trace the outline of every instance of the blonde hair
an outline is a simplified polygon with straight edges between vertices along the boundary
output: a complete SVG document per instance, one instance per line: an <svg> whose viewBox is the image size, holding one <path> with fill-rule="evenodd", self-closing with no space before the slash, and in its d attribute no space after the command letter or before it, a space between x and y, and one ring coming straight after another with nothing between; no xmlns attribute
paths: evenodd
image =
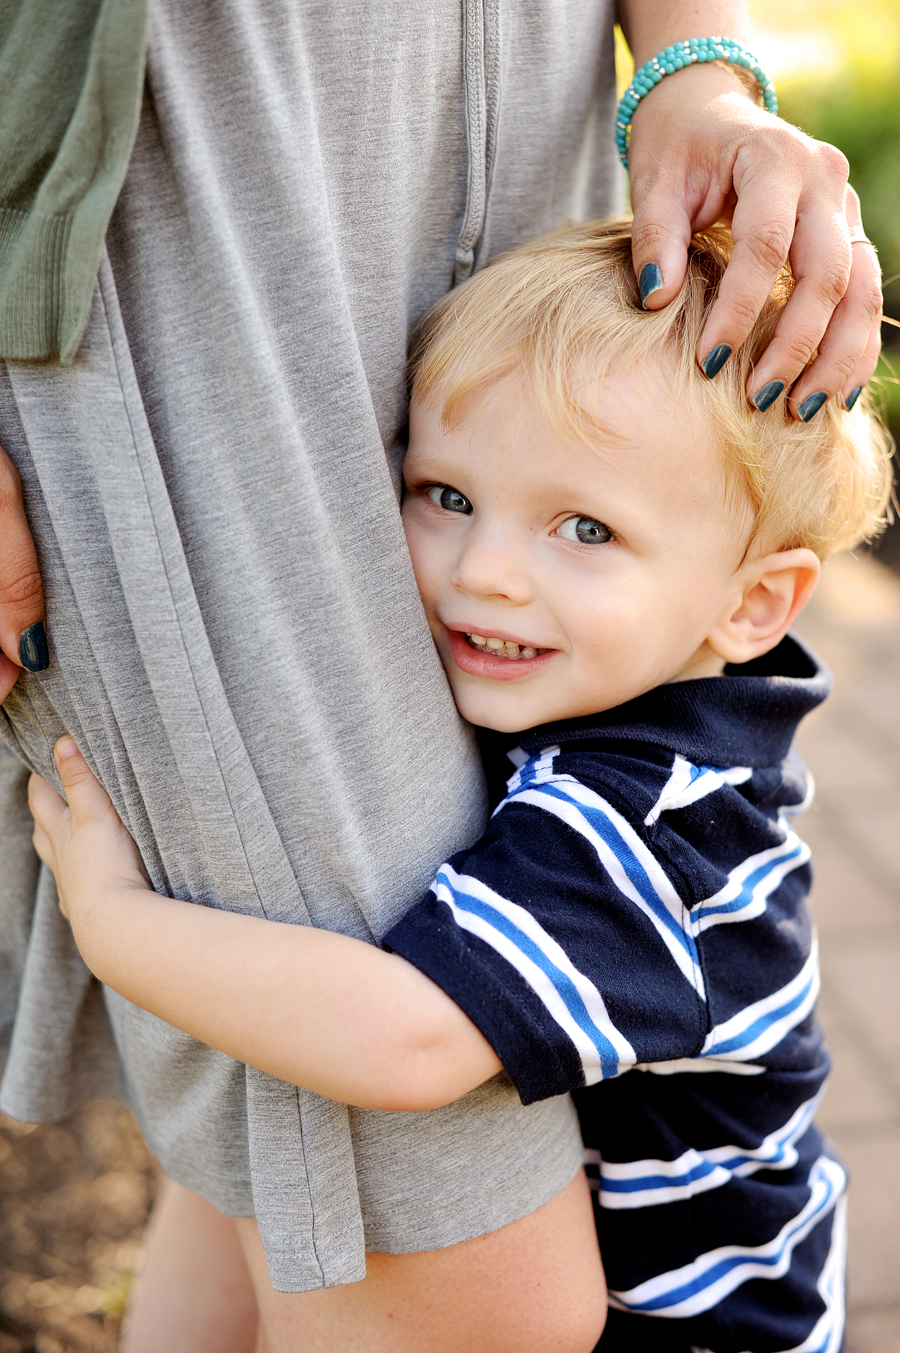
<svg viewBox="0 0 900 1353"><path fill-rule="evenodd" d="M746 393L749 372L769 342L794 284L785 266L748 339L711 382L699 372L695 355L701 331L718 290L731 250L731 234L722 226L695 235L690 245L686 280L676 300L656 313L641 309L631 256L630 221L620 218L560 229L503 255L431 307L413 337L409 365L410 392L423 404L440 407L445 427L457 426L501 382L524 377L533 406L554 433L564 439L585 439L601 429L578 399L578 382L586 369L594 379L663 361L675 374L675 395L706 419L722 449L729 480L744 487L755 522L751 540L760 551L807 546L823 559L873 536L886 524L891 494L891 442L864 394L849 414L832 398L808 425L789 416L784 396L764 415L750 406Z"/></svg>

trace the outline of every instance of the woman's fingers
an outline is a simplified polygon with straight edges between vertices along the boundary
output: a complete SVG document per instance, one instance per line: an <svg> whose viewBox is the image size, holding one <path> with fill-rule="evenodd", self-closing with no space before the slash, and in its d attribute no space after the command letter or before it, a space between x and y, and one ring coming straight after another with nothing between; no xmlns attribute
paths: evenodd
<svg viewBox="0 0 900 1353"><path fill-rule="evenodd" d="M877 367L881 350L881 311L872 327L863 354L844 385L840 393L845 408L850 411L868 382L874 374Z"/></svg>
<svg viewBox="0 0 900 1353"><path fill-rule="evenodd" d="M780 317L771 343L753 371L747 392L752 401L771 380L791 386L790 407L795 416L808 422L827 400L842 393L847 401L855 388L865 384L874 372L880 340L881 289L879 268L874 249L866 241L852 242L861 232L858 199L848 188L845 207L836 214L828 203L818 203L816 210L800 214L790 254L796 288Z"/></svg>
<svg viewBox="0 0 900 1353"><path fill-rule="evenodd" d="M679 73L678 80L663 81L639 106L633 118L629 158L629 167L633 216L631 249L644 307L656 311L674 300L685 277L688 244L694 231L717 220L726 213L731 184L731 163L735 152L720 135L719 117L709 110L710 101L733 96L738 106L750 106L742 95L735 95L735 79L723 69L706 64Z"/></svg>
<svg viewBox="0 0 900 1353"><path fill-rule="evenodd" d="M854 268L846 293L831 317L814 359L804 371L792 390L790 404L796 415L803 416L799 411L822 391L829 397L840 394L845 405L849 404L853 392L866 384L874 373L880 349L881 294L879 268L871 247L855 245L853 249ZM870 258L861 257L857 266L856 259L863 249Z"/></svg>
<svg viewBox="0 0 900 1353"><path fill-rule="evenodd" d="M0 700L6 697L22 666L31 671L42 671L50 664L44 625L44 599L36 551L25 513L20 478L12 462L0 448L0 647L7 660L0 665Z"/></svg>
<svg viewBox="0 0 900 1353"><path fill-rule="evenodd" d="M634 262L645 308L655 310L671 302L681 285L690 234L730 216L735 247L698 344L697 361L712 379L748 336L785 262L789 259L796 286L766 350L760 356L748 383L748 398L764 412L785 388L791 388L790 409L807 422L829 398L841 396L846 405L873 374L879 349L880 281L875 251L865 241L851 242L861 230L858 199L847 184L848 163L842 153L752 106L746 98L711 89L710 81L729 77L694 67L663 81L642 101L634 117L630 155L634 212Z"/></svg>
<svg viewBox="0 0 900 1353"><path fill-rule="evenodd" d="M876 367L881 345L882 292L880 267L875 249L865 237L857 194L847 185L844 224L851 256L851 269L845 293L831 316L815 357L792 391L791 403L796 410L819 390L840 394L845 407L851 407L863 386L871 379Z"/></svg>
<svg viewBox="0 0 900 1353"><path fill-rule="evenodd" d="M845 209L847 161L840 152L790 129L775 140L763 132L739 151L734 165L734 185L737 198L732 220L734 248L719 294L697 347L701 366L709 352L722 344L734 349L745 341L783 265L789 258L796 285L772 341L755 366L749 398L776 380L792 386L811 360L849 286L852 263ZM856 364L866 340L859 335L844 371ZM826 393L835 393L841 384L834 371Z"/></svg>
<svg viewBox="0 0 900 1353"><path fill-rule="evenodd" d="M675 188L660 180L640 198L640 209L636 208L632 225L632 254L642 302L645 309L658 310L674 300L684 280L687 262L687 252L693 230L682 196Z"/></svg>
<svg viewBox="0 0 900 1353"><path fill-rule="evenodd" d="M21 668L10 660L0 651L0 704L4 701L18 679Z"/></svg>

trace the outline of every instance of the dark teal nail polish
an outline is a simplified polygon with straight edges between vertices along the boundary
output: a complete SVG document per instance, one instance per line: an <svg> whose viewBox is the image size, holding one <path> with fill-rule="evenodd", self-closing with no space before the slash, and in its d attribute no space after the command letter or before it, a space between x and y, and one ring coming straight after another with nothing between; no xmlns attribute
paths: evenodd
<svg viewBox="0 0 900 1353"><path fill-rule="evenodd" d="M786 382L779 380L774 380L769 382L760 389L752 399L753 406L760 412L766 412L781 395L786 387Z"/></svg>
<svg viewBox="0 0 900 1353"><path fill-rule="evenodd" d="M24 668L30 672L41 672L49 667L49 654L45 629L42 622L37 622L21 633L19 644L19 657Z"/></svg>
<svg viewBox="0 0 900 1353"><path fill-rule="evenodd" d="M732 347L724 342L715 346L706 356L701 363L701 368L705 376L710 379L714 378L725 364L732 353Z"/></svg>
<svg viewBox="0 0 900 1353"><path fill-rule="evenodd" d="M806 399L799 407L797 411L799 418L806 424L816 415L826 402L828 397L826 392L819 391L813 394Z"/></svg>
<svg viewBox="0 0 900 1353"><path fill-rule="evenodd" d="M854 406L862 392L863 386L859 384L851 393L845 402L845 409L849 412Z"/></svg>
<svg viewBox="0 0 900 1353"><path fill-rule="evenodd" d="M645 306L648 297L663 286L663 279L661 271L656 263L646 263L641 271L639 285L642 306Z"/></svg>

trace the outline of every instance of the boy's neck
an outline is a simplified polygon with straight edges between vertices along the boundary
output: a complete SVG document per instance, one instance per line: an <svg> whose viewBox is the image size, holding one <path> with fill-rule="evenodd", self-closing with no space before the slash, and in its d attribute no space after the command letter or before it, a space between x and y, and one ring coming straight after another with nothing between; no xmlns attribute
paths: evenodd
<svg viewBox="0 0 900 1353"><path fill-rule="evenodd" d="M705 643L694 655L689 662L676 673L658 684L672 684L688 680L722 676L726 664L724 660L710 648Z"/></svg>

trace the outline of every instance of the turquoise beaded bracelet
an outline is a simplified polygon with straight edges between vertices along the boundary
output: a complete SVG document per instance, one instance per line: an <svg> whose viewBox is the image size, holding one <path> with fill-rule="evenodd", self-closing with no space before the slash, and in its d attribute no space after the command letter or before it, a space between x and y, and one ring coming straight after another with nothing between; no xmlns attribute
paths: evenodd
<svg viewBox="0 0 900 1353"><path fill-rule="evenodd" d="M751 53L733 39L722 37L709 37L682 41L668 47L648 61L636 72L619 104L616 123L616 142L623 165L628 168L629 131L634 114L642 98L666 76L691 64L721 61L749 70L757 81L765 109L774 115L778 112L778 103L774 87Z"/></svg>

